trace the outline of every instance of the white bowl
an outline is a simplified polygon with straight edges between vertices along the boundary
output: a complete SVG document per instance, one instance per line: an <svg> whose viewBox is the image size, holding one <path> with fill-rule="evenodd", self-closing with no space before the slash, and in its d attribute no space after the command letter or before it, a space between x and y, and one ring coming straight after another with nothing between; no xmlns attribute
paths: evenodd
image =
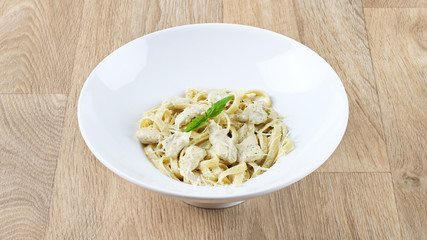
<svg viewBox="0 0 427 240"><path fill-rule="evenodd" d="M336 148L343 137L348 122L348 102L344 87L334 70L316 53L300 43L285 36L266 30L247 26L228 24L198 24L177 27L155 32L132 41L113 52L100 63L89 76L82 89L78 105L78 121L83 138L94 155L108 168L125 179L149 190L176 197L199 207L218 208L233 206L241 201L281 189L303 178L323 164ZM273 107L284 116L291 133L290 137L295 141L295 149L289 154L279 159L269 171L256 178L249 180L240 187L230 187L193 186L172 179L164 175L151 164L144 154L140 144L135 137L137 122L144 112L158 105L167 97L183 95L185 89L190 87L240 89L262 89L272 96Z"/></svg>

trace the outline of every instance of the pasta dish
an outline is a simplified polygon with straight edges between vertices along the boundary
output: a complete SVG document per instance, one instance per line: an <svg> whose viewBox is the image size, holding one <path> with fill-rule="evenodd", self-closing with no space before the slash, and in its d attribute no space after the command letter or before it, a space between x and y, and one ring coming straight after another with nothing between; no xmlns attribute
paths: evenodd
<svg viewBox="0 0 427 240"><path fill-rule="evenodd" d="M198 90L190 88L186 90L185 97L170 97L164 100L162 104L145 113L139 122L139 128L135 135L142 144L144 152L153 165L163 173L176 180L195 185L228 185L239 186L244 182L261 174L268 170L280 157L285 155L293 149L293 141L288 138L288 130L281 117L272 107L271 99L265 92L258 90L251 90L231 91L224 89L208 89Z"/></svg>

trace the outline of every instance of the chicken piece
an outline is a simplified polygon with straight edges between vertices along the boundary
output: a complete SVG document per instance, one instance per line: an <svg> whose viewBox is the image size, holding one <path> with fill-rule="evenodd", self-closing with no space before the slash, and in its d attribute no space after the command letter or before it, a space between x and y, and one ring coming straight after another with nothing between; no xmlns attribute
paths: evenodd
<svg viewBox="0 0 427 240"><path fill-rule="evenodd" d="M255 133L255 129L254 124L248 123L249 124L244 124L240 129L239 127L238 132L237 130L238 136L237 143L240 143L248 136Z"/></svg>
<svg viewBox="0 0 427 240"><path fill-rule="evenodd" d="M178 128L182 125L185 125L191 122L192 119L203 114L205 110L202 106L196 105L184 109L180 114L178 114L175 120L175 124Z"/></svg>
<svg viewBox="0 0 427 240"><path fill-rule="evenodd" d="M251 134L245 138L240 144L237 144L238 156L239 161L242 162L251 162L262 159L264 154L259 145L256 136L253 134Z"/></svg>
<svg viewBox="0 0 427 240"><path fill-rule="evenodd" d="M200 161L204 159L206 155L206 151L203 149L199 147L195 146L189 146L185 151L185 155L181 157L179 161L180 167L180 173L185 177L190 172L197 168L198 164L199 165Z"/></svg>
<svg viewBox="0 0 427 240"><path fill-rule="evenodd" d="M211 103L214 103L230 95L224 90L226 89L214 89L209 91L207 98Z"/></svg>
<svg viewBox="0 0 427 240"><path fill-rule="evenodd" d="M192 103L192 100L187 98L180 97L174 96L175 97L170 97L166 99L162 102L162 106L163 106L169 109L183 109L185 108Z"/></svg>
<svg viewBox="0 0 427 240"><path fill-rule="evenodd" d="M147 127L148 128L143 128L139 129L136 133L136 136L141 143L146 144L158 143L160 141L161 137L161 136L160 132L156 129Z"/></svg>
<svg viewBox="0 0 427 240"><path fill-rule="evenodd" d="M165 155L172 158L177 159L178 154L179 154L182 149L189 145L190 132L186 133L180 132L178 131L173 134L165 139L162 143L163 147L165 150Z"/></svg>
<svg viewBox="0 0 427 240"><path fill-rule="evenodd" d="M232 163L236 162L237 158L237 150L231 138L227 136L227 130L223 129L212 120L211 121L210 119L208 128L209 130L209 140L216 155L223 160L230 162L228 163Z"/></svg>
<svg viewBox="0 0 427 240"><path fill-rule="evenodd" d="M248 122L256 124L260 124L266 122L267 120L268 115L266 111L265 110L265 103L260 101L257 101L253 103L255 104L250 105L246 108L244 110L241 114L237 114L236 116L239 121L244 122Z"/></svg>
<svg viewBox="0 0 427 240"><path fill-rule="evenodd" d="M198 176L194 173L192 171L197 168L198 164L199 166L200 161L204 159L206 155L206 151L203 149L199 147L195 146L189 146L185 151L185 155L179 160L180 168L180 173L184 178L184 182L190 182L191 184L195 184L197 185L200 180Z"/></svg>

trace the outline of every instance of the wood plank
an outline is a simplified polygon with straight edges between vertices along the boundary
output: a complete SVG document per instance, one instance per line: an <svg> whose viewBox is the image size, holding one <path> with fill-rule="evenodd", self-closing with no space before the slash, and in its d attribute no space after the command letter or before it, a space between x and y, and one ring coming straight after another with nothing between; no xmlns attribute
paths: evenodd
<svg viewBox="0 0 427 240"><path fill-rule="evenodd" d="M316 0L309 1L294 1L299 33L299 39L303 43L317 52L335 69L342 80L348 94L350 109L350 116L347 131L339 147L331 157L318 171L327 172L389 172L389 164L387 158L381 116L381 110L379 106L377 88L372 69L367 37L364 21L361 1L333 0L324 0L320 2Z"/></svg>
<svg viewBox="0 0 427 240"><path fill-rule="evenodd" d="M127 2L111 0L99 5L94 1L86 1L82 18L82 26L80 30L80 39L72 76L72 85L67 108L62 147L55 178L55 184L46 239L77 239L81 238L90 239L97 235L118 231L127 236L119 238L124 239L143 234L149 238L155 235L160 237L167 233L164 227L153 228L148 226L149 222L145 222L141 225L129 225L133 220L134 216L148 216L155 215L163 218L167 213L157 206L174 204L175 202L155 194L150 193L123 180L104 167L100 162L93 157L80 135L77 122L77 102L81 88L86 78L96 65L107 55L120 46L131 40L153 31L178 25L205 22L222 22L222 4L217 1L133 1ZM132 196L123 199L122 203L128 206L133 206L137 204L148 204L152 207L141 209L134 209L128 212L132 218L123 218L122 209L114 203L119 196ZM107 225L113 228L102 233ZM161 227L166 223L159 222Z"/></svg>
<svg viewBox="0 0 427 240"><path fill-rule="evenodd" d="M300 183L290 186L290 193L285 190L279 192L273 197L278 203L273 206L279 206L276 212L287 211L288 220L280 219L284 234L288 234L288 231L293 231L288 239L400 239L399 221L396 215L396 209L393 196L392 184L390 182L390 174L384 173L314 173ZM292 228L287 227L286 223L291 224Z"/></svg>
<svg viewBox="0 0 427 240"><path fill-rule="evenodd" d="M27 239L32 238L41 239L44 235L48 219L50 202L61 136L66 103L66 95L0 95L0 239Z"/></svg>
<svg viewBox="0 0 427 240"><path fill-rule="evenodd" d="M416 8L427 7L427 1L425 0L363 0L363 4L365 8Z"/></svg>
<svg viewBox="0 0 427 240"><path fill-rule="evenodd" d="M427 9L365 9L366 20L370 41L371 51L378 88L383 117L386 140L396 196L398 211L402 226L404 239L427 239L427 168L426 164L427 156L427 60Z"/></svg>
<svg viewBox="0 0 427 240"><path fill-rule="evenodd" d="M1 1L0 6L0 93L68 93L70 85L70 78L73 65L82 10L82 1L57 1L53 0L45 1L27 0L25 1Z"/></svg>
<svg viewBox="0 0 427 240"><path fill-rule="evenodd" d="M292 0L281 1L267 0L258 0L254 1L248 0L237 1L231 0L224 0L223 7L224 5L224 14L223 12L224 22L254 26L274 31L282 34L297 40L299 39L295 15L293 10L294 6Z"/></svg>
<svg viewBox="0 0 427 240"><path fill-rule="evenodd" d="M390 173L361 173L357 174L345 173L314 173L300 182L276 193L250 200L236 207L222 210L211 210L195 208L177 200L147 191L123 180L97 165L95 159L91 158L86 162L87 172L83 174L83 168L79 167L72 170L79 175L78 182L62 190L62 202L68 202L59 210L62 216L62 221L49 236L49 239L67 238L76 239L86 238L97 239L258 239L400 239L400 232L392 189Z"/></svg>

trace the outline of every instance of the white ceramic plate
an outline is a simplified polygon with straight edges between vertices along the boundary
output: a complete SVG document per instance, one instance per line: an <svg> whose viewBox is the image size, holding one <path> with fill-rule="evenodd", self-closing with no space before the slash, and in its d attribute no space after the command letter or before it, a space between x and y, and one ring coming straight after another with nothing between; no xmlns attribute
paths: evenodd
<svg viewBox="0 0 427 240"><path fill-rule="evenodd" d="M346 128L348 117L348 101L343 85L334 70L317 54L305 46L285 36L266 30L247 26L228 24L197 24L177 27L156 32L137 39L121 47L108 56L93 70L82 89L78 105L78 119L81 133L89 148L104 165L126 180L148 189L196 203L216 204L242 200L277 190L298 181L318 168L335 150L342 138ZM269 171L254 179L249 180L240 187L198 187L176 181L164 175L153 166L145 156L139 143L135 137L137 122L144 112L160 104L162 100L170 96L182 96L187 87L242 89L262 89L272 96L273 107L284 116L291 133L291 137L295 142L295 149L288 155L280 159Z"/></svg>

